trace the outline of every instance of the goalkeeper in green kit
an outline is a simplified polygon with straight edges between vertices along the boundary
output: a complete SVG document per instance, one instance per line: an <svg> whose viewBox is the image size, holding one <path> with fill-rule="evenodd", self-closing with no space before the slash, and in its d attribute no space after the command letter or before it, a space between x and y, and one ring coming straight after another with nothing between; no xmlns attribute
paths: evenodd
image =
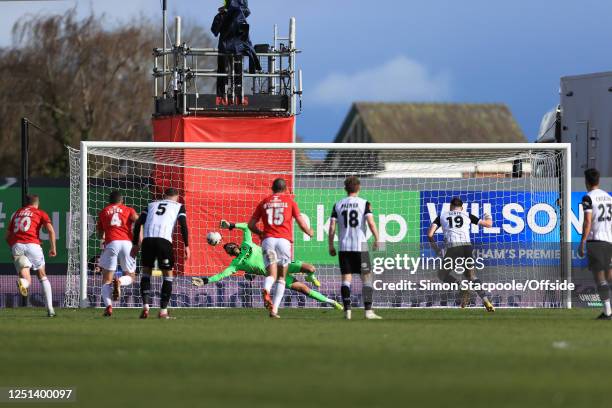
<svg viewBox="0 0 612 408"><path fill-rule="evenodd" d="M222 220L220 228L232 230L236 228L243 232L243 239L240 246L231 242L224 245L224 249L227 254L235 258L227 268L221 272L211 277L195 277L191 279L194 286L202 286L211 283L215 283L236 273L242 271L249 275L254 275L267 276L267 272L264 264L262 251L261 247L253 242L252 238L252 234L248 227L247 223L241 223L235 224ZM286 288L294 290L322 303L329 304L338 310L343 310L343 306L339 303L312 289L295 278L294 274L301 273L305 273L307 281L319 288L320 284L315 275L315 269L313 265L299 261L292 261L288 267L288 274L286 278Z"/></svg>

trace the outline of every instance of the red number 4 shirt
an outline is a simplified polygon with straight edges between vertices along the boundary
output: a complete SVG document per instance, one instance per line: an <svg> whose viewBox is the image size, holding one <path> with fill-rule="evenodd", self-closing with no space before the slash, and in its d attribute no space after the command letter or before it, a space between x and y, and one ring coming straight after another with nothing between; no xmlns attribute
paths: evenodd
<svg viewBox="0 0 612 408"><path fill-rule="evenodd" d="M104 232L105 244L107 244L113 241L132 241L132 234L133 222L132 220L136 218L136 212L133 208L120 204L112 204L104 208L100 213L98 219L98 230Z"/></svg>

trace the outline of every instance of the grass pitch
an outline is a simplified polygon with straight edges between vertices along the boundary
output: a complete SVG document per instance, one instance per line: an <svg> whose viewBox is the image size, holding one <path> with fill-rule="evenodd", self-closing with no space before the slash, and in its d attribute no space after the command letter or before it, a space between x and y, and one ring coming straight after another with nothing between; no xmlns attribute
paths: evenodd
<svg viewBox="0 0 612 408"><path fill-rule="evenodd" d="M41 309L0 309L0 386L41 387L76 387L77 402L50 406L89 407L228 407L431 407L592 407L608 405L610 400L606 385L612 368L612 322L593 320L599 310L499 310L493 315L480 310L379 310L384 321L364 321L361 310L354 310L354 321L343 321L339 312L328 310L282 310L283 320L269 320L263 310L173 310L175 321L138 320L138 310L117 310L111 319L102 318L100 310L58 310L58 318L48 320Z"/></svg>

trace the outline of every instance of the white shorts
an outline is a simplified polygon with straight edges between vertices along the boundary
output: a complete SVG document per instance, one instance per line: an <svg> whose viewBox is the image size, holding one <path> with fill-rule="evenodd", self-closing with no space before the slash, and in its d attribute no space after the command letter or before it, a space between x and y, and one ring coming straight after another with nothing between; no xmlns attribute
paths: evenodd
<svg viewBox="0 0 612 408"><path fill-rule="evenodd" d="M43 252L42 247L38 244L30 243L26 244L22 243L18 243L13 245L11 249L13 257L25 256L28 259L24 266L33 270L37 270L45 265L45 261Z"/></svg>
<svg viewBox="0 0 612 408"><path fill-rule="evenodd" d="M272 264L277 264L282 266L286 266L291 262L292 256L292 245L289 240L282 238L265 238L262 243L262 248L265 267L267 267Z"/></svg>
<svg viewBox="0 0 612 408"><path fill-rule="evenodd" d="M106 245L99 259L99 267L108 271L116 271L119 262L124 273L133 273L136 269L136 261L130 254L132 247L132 242L128 241L112 241Z"/></svg>

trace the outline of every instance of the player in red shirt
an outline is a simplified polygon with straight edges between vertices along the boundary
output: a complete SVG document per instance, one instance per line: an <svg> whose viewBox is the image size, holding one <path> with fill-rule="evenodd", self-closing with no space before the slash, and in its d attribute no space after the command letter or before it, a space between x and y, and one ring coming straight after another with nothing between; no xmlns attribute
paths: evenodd
<svg viewBox="0 0 612 408"><path fill-rule="evenodd" d="M124 205L122 195L117 191L112 191L109 196L109 204L99 213L97 227L98 234L103 240L103 251L98 262L103 275L103 282L101 290L101 297L105 306L104 316L110 317L112 313L112 301L119 300L121 286L128 286L135 280L136 260L130 255L132 248L133 224L139 217L133 208ZM119 263L121 266L123 275L118 279L115 275Z"/></svg>
<svg viewBox="0 0 612 408"><path fill-rule="evenodd" d="M272 188L273 194L267 197L259 203L248 225L250 230L262 238L262 247L266 269L268 274L264 282L264 288L262 292L265 306L269 310L271 318L278 318L278 310L283 298L285 287L285 277L287 273L288 265L292 261L293 222L294 218L302 231L311 237L314 235L313 230L308 226L292 196L287 193L287 182L282 178L277 178L273 183ZM270 293L275 280L277 284L274 299L271 300ZM263 221L264 228L263 232L256 226L260 219Z"/></svg>
<svg viewBox="0 0 612 408"><path fill-rule="evenodd" d="M56 235L50 219L47 213L39 209L40 199L38 195L28 195L26 199L26 206L16 211L13 215L5 234L5 238L11 249L18 275L17 284L21 295L26 297L31 283L30 270L37 271L44 295L49 317L54 317L55 313L52 303L52 292L51 285L45 273L45 261L40 238L40 232L43 227L48 231L50 244L49 257L56 257Z"/></svg>

